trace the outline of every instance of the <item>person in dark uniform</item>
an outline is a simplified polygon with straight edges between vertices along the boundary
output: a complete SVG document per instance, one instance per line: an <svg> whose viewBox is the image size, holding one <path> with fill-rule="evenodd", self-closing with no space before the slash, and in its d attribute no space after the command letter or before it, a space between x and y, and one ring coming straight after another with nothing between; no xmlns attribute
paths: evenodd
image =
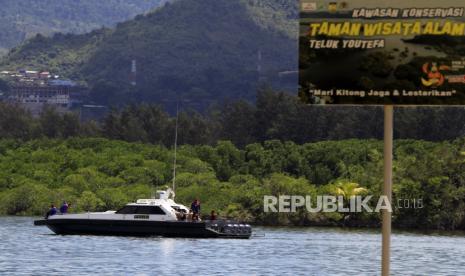
<svg viewBox="0 0 465 276"><path fill-rule="evenodd" d="M66 201L64 201L62 206L60 208L60 213L62 214L66 214L68 211L69 206Z"/></svg>
<svg viewBox="0 0 465 276"><path fill-rule="evenodd" d="M191 209L193 213L192 220L195 221L199 220L200 214L200 209L201 209L200 205L200 201L197 199L196 199L192 202L191 207Z"/></svg>
<svg viewBox="0 0 465 276"><path fill-rule="evenodd" d="M46 213L45 218L47 219L51 216L56 215L57 211L57 208L52 204L48 212Z"/></svg>

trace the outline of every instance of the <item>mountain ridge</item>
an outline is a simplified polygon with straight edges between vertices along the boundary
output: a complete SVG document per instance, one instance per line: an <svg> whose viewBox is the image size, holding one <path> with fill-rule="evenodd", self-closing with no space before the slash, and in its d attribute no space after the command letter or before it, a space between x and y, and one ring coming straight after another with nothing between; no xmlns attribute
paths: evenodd
<svg viewBox="0 0 465 276"><path fill-rule="evenodd" d="M297 41L294 37L298 27L297 22L292 19L297 7L288 0L279 1L275 0L261 1L260 6L256 6L257 1L247 0L177 0L166 4L162 7L145 15L138 15L132 20L120 23L113 29L102 29L81 35L67 35L57 34L50 38L37 36L11 51L0 63L0 69L16 69L22 67L42 67L37 69L48 69L66 77L85 81L92 89L92 98L95 102L113 105L127 102L128 96L137 101L162 102L176 101L180 97L192 102L213 102L230 98L242 98L253 100L260 82L260 74L277 76L277 72L296 68L297 60ZM138 87L131 87L129 81L131 60L137 60L138 73L137 77ZM285 24L273 24L270 18L281 18L276 22L288 22ZM277 10L273 15L268 13L273 10ZM264 18L258 14L268 14Z"/></svg>
<svg viewBox="0 0 465 276"><path fill-rule="evenodd" d="M50 35L54 33L85 33L103 27L111 27L118 22L124 21L134 17L138 14L144 13L157 7L167 0L108 0L102 1L80 0L42 0L38 1L32 0L2 0L2 6L0 10L0 55L7 53L7 50L18 45L23 41L34 36L39 33L43 35Z"/></svg>

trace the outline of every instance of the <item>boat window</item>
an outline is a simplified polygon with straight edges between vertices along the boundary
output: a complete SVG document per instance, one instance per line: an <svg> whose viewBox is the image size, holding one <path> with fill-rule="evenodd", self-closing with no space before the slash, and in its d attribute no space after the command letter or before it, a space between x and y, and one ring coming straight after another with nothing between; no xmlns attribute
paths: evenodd
<svg viewBox="0 0 465 276"><path fill-rule="evenodd" d="M139 206L136 211L136 214L152 214L159 215L163 215L166 213L158 206Z"/></svg>
<svg viewBox="0 0 465 276"><path fill-rule="evenodd" d="M187 211L178 206L171 206L175 211L183 213L187 213L185 212Z"/></svg>
<svg viewBox="0 0 465 276"><path fill-rule="evenodd" d="M136 212L137 206L126 206L116 212L118 214L135 214Z"/></svg>

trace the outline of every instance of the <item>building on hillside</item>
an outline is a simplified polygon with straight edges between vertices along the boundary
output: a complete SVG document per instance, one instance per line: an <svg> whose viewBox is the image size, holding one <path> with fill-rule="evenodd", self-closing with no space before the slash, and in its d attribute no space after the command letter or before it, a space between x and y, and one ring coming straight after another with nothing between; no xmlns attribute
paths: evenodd
<svg viewBox="0 0 465 276"><path fill-rule="evenodd" d="M49 79L51 77L50 72L43 72L39 73L39 79Z"/></svg>
<svg viewBox="0 0 465 276"><path fill-rule="evenodd" d="M0 71L0 77L8 81L10 88L8 92L4 94L3 99L0 100L11 102L22 106L28 110L34 115L39 115L44 106L51 106L55 108L60 112L68 111L73 106L79 106L82 102L87 89L86 87L80 86L75 82L70 80L60 79L58 75L52 74L48 71L42 71L22 69L15 71Z"/></svg>
<svg viewBox="0 0 465 276"><path fill-rule="evenodd" d="M28 78L32 78L36 79L39 78L39 73L38 71L34 71L30 70L32 71L25 71L25 76Z"/></svg>
<svg viewBox="0 0 465 276"><path fill-rule="evenodd" d="M41 86L19 85L15 85L11 87L7 101L19 104L30 111L34 115L38 115L45 106L51 106L62 112L67 111L71 107L70 90L70 86L61 86L55 85Z"/></svg>

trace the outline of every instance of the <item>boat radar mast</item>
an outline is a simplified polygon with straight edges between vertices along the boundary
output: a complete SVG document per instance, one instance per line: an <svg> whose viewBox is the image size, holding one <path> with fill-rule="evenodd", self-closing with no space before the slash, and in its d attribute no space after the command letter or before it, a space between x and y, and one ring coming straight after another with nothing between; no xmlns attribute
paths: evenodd
<svg viewBox="0 0 465 276"><path fill-rule="evenodd" d="M176 171L177 153L177 149L178 131L178 125L179 109L179 105L178 102L176 107L175 134L174 153L173 176L172 183L172 186L171 193L172 191L173 201L175 197L175 193L176 175Z"/></svg>

